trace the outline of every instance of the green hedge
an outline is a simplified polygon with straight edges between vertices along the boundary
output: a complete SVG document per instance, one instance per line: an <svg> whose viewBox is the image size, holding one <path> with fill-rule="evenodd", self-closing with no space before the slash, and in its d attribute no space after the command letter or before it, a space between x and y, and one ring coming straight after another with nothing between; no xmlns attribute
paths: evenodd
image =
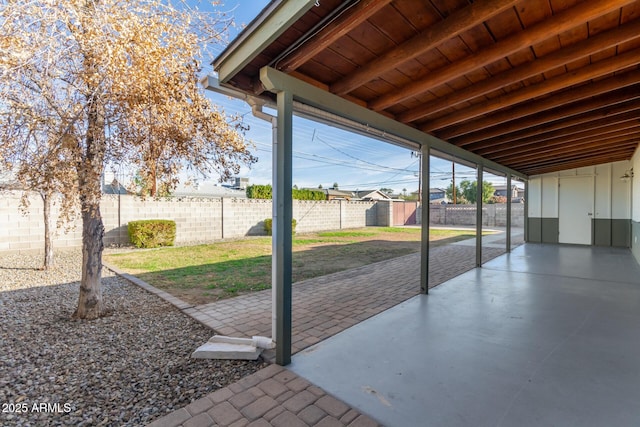
<svg viewBox="0 0 640 427"><path fill-rule="evenodd" d="M247 187L246 190L246 194L248 198L257 199L272 199L272 185L259 185L255 184Z"/></svg>
<svg viewBox="0 0 640 427"><path fill-rule="evenodd" d="M264 220L264 229L267 234L267 235L271 236L272 234L272 218L268 218ZM295 234L296 227L297 223L296 219L292 219L292 234Z"/></svg>
<svg viewBox="0 0 640 427"><path fill-rule="evenodd" d="M292 189L292 198L299 200L326 200L325 194L323 191L303 189Z"/></svg>
<svg viewBox="0 0 640 427"><path fill-rule="evenodd" d="M138 248L153 248L161 246L173 246L176 234L176 225L175 221L169 220L140 220L138 221L132 221L128 223L128 232L130 241Z"/></svg>
<svg viewBox="0 0 640 427"><path fill-rule="evenodd" d="M247 197L253 199L272 199L272 185L259 185L255 184L247 187L246 192ZM293 189L292 191L292 198L299 200L325 200L326 198L324 191L301 189Z"/></svg>

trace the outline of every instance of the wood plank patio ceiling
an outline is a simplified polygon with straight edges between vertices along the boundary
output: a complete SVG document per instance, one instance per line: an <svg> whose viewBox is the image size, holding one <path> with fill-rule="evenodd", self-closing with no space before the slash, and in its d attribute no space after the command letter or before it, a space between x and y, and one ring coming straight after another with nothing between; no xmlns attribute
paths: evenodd
<svg viewBox="0 0 640 427"><path fill-rule="evenodd" d="M630 159L640 139L640 1L618 0L429 0L365 0L355 1L321 0L229 81L244 90L260 93L259 69L267 65L511 168L529 175Z"/></svg>

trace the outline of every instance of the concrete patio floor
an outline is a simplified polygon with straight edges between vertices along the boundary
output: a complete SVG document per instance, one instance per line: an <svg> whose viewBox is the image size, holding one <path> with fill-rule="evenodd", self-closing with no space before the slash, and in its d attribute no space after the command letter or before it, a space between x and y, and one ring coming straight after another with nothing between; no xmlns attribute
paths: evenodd
<svg viewBox="0 0 640 427"><path fill-rule="evenodd" d="M295 355L290 370L386 426L619 426L639 426L640 420L640 268L628 250L613 248L528 244L457 277L432 290L428 296L419 295Z"/></svg>

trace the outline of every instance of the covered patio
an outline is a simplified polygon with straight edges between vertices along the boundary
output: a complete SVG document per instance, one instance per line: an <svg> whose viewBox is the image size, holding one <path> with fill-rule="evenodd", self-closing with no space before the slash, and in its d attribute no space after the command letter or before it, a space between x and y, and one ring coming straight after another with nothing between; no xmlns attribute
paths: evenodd
<svg viewBox="0 0 640 427"><path fill-rule="evenodd" d="M420 295L295 355L289 369L386 426L595 426L640 426L640 339L640 266L626 249L565 245L527 244L430 290L430 295Z"/></svg>
<svg viewBox="0 0 640 427"><path fill-rule="evenodd" d="M292 114L296 114L421 152L422 200L428 200L431 155L476 168L478 184L487 173L506 178L507 189L514 179L525 182L525 240L546 243L573 243L628 248L640 261L640 186L632 170L640 164L640 156L637 152L640 65L640 2L631 0L585 1L534 0L450 0L423 2L409 0L287 1L273 0L213 63L218 76L208 76L205 87L244 99L252 105L254 114L273 123L274 230L273 235L273 329L277 364L286 365L291 361L292 302L291 261ZM423 295L429 293L429 228L423 226L419 287ZM478 203L475 266L482 266L482 203ZM484 270L463 276L474 283L485 274ZM511 198L507 198L507 234L510 228ZM429 224L429 209L422 209L421 224ZM482 200L482 185L478 185L478 200Z"/></svg>

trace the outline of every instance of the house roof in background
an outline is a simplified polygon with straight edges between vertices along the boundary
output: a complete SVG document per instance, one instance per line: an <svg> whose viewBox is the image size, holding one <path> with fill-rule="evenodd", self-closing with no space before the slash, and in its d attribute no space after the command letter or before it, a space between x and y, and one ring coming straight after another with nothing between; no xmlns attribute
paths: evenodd
<svg viewBox="0 0 640 427"><path fill-rule="evenodd" d="M179 183L176 188L172 193L172 196L179 197L223 197L246 198L246 192L247 191L217 184L213 182L200 182L196 184L188 183Z"/></svg>

